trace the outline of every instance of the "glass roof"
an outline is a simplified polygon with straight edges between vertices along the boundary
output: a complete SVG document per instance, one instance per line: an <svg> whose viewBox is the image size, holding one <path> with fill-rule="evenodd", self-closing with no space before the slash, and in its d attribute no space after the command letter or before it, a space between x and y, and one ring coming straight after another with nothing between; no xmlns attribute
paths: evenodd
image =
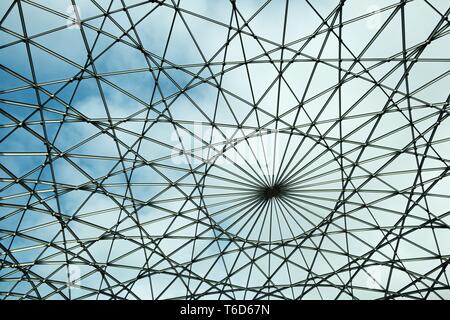
<svg viewBox="0 0 450 320"><path fill-rule="evenodd" d="M450 80L449 3L441 0L298 0L248 0L226 1L188 0L63 0L10 0L0 2L0 299L382 299L405 298L450 299L448 262L450 253L450 126L449 122Z"/></svg>

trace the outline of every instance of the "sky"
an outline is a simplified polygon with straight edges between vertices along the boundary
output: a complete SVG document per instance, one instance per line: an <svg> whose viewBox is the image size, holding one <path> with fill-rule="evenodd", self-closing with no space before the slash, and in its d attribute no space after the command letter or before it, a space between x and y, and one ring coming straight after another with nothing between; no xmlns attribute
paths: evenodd
<svg viewBox="0 0 450 320"><path fill-rule="evenodd" d="M340 14L338 1L237 0L235 9L230 1L183 0L161 1L161 5L147 1L29 1L1 1L0 9L0 296L8 298L93 299L242 298L320 299L384 298L400 292L409 297L449 298L447 272L441 268L450 253L448 219L448 109L450 80L449 72L448 7L443 1L409 0L402 10L397 1L347 0ZM261 201L261 191L276 185L288 190L284 199ZM66 285L71 276L76 278L74 286Z"/></svg>

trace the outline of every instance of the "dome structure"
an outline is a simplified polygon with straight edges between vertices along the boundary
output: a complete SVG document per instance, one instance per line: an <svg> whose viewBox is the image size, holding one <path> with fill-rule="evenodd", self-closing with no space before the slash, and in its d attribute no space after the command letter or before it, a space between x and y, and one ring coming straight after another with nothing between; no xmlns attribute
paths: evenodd
<svg viewBox="0 0 450 320"><path fill-rule="evenodd" d="M12 0L0 2L0 299L450 299L449 271L450 239L450 126L449 122L450 82L450 6L444 1L433 0L219 1L195 0L50 0Z"/></svg>

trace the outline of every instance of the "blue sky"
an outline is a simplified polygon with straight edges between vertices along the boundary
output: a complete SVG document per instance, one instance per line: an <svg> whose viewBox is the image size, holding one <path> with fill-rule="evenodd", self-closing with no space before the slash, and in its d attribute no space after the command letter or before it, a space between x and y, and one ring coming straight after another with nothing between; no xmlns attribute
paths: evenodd
<svg viewBox="0 0 450 320"><path fill-rule="evenodd" d="M268 254L269 243L259 248L244 243L244 251L233 243L234 236L248 234L248 239L290 239L289 231L300 235L321 222L333 207L340 193L340 167L334 159L337 147L331 151L316 139L330 128L327 144L336 143L338 110L336 97L330 98L330 108L319 114L330 94L322 94L337 84L336 62L318 65L308 89L309 76L314 67L313 62L292 64L283 74L292 91L285 84L266 90L279 72L265 60L264 51L269 52L272 59L279 59L284 12L283 2L273 0L250 24L251 30L265 41L258 41L243 33L244 57L239 36L234 37L227 49L226 59L229 63L255 59L249 66L250 87L245 67L230 68L221 79L226 94L219 96L216 111L217 88L213 85L221 69L232 6L226 1L181 1L181 8L198 13L176 17L164 64L178 64L193 73L199 72L205 60L212 62L211 69L204 68L199 77L207 78L216 73L206 84L197 83L184 94L177 94L193 79L187 72L172 67L160 74L157 89L146 59L134 45L139 42L133 33L125 37L116 23L126 31L130 26L127 16L119 10L106 20L92 53L95 58L108 46L113 45L95 61L95 72L102 75L101 90L93 77L82 80L74 95L75 81L62 88L66 80L78 74L87 61L81 29L68 27L66 19L24 3L23 8L29 36L60 27L58 31L34 38L31 48L37 82L50 94L58 93L55 99L39 91L44 108L40 113L34 88L9 90L28 85L0 69L0 100L26 102L28 106L0 102L0 108L19 121L27 121L27 127L43 138L42 117L46 119L46 134L55 147L52 164L56 181L61 185L59 201L55 201L50 166L39 169L45 158L46 145L23 128L14 129L12 120L0 113L0 124L12 124L0 130L0 164L15 175L30 180L25 183L47 201L40 204L21 186L5 180L7 172L1 172L2 200L10 205L26 205L30 200L34 208L11 215L15 208L0 206L0 243L14 252L14 258L21 262L30 262L47 257L48 265L34 265L29 269L41 276L59 270L52 277L72 299L90 293L84 288L64 288L67 274L64 255L53 248L42 249L48 241L72 248L72 262L82 275L81 286L97 289L108 285L88 262L104 263L108 259L128 268L107 267L115 293L120 292L120 284L135 279L147 264L156 272L135 282L130 298L182 297L191 291L211 293L212 299L216 289L197 279L188 280L191 273L227 287L226 274L231 272L230 282L238 287L267 285L267 275L274 271L271 284L284 284L303 281L313 260L318 259L313 274L326 274L346 264L345 255L316 255L319 240L309 240L305 250L278 247L276 252ZM282 149L303 165L297 172L286 164L286 170L293 170L293 181L305 185L299 190L319 197L289 210L303 212L302 223L296 226L294 218L287 218L281 228L272 231L270 223L253 232L246 218L244 200L247 191L238 189L238 182L253 176L241 172L258 172L263 156L240 156L248 149L246 143L256 148L260 137L245 139L261 123L272 129L288 129L293 122L305 133L316 115L318 120L305 143L300 134L289 141L281 134L277 138ZM327 32L320 32L312 41L306 39L336 7L336 1L320 1L315 12L303 1L291 2L287 25L285 59L291 59L306 41L300 58L316 57L319 53ZM387 101L386 95L377 87L361 104L356 103L374 85L370 80L349 80L343 87L344 112L354 106L343 130L352 142L343 147L350 162L358 155L351 151L367 137L370 125L350 134L353 129L369 119L368 113L379 111ZM382 137L364 155L361 166L355 171L356 184L362 184L368 172L376 172L388 155L385 146L400 150L412 140L405 115L385 115L375 137ZM392 192L390 184L402 189L411 187L417 167L410 154L391 164L383 181L372 181L364 188L377 191L364 193L363 198L398 213L405 209L406 198L383 199L383 192ZM147 16L136 28L143 46L151 54L150 67L154 68L163 55L174 12L168 3ZM413 47L425 39L439 20L439 14L420 1L415 1L406 9L407 47ZM0 34L0 65L32 80L25 44L6 45L17 39L3 30ZM350 58L359 54L377 30L372 21L360 18L342 29L348 48L342 49L342 58ZM397 56L402 49L398 13L364 57L373 58ZM411 71L410 92L418 89L447 70L449 62L417 64ZM410 240L401 242L401 255L412 257L436 251L436 245L429 232L417 230ZM428 86L414 95L413 106L419 106L425 102L444 103L450 79L445 75L434 85ZM88 27L82 27L90 47L98 34L91 29L102 25L101 10L88 1L79 1L78 8ZM368 9L385 8L396 1L353 1L343 11L343 21L366 14ZM353 197L347 207L354 212L353 228L363 228L377 220L364 209L358 209L363 200ZM86 253L74 240L73 234L86 241L111 232L119 220L118 233L133 240L116 239L110 254L111 236L93 244ZM362 255L383 236L380 231L366 232L363 240L351 239L352 255ZM418 108L414 113L418 127L428 139L436 117L435 110ZM429 58L447 58L448 38L443 36L432 43L422 55ZM206 167L201 162L212 158L221 162L211 168L205 201L201 202L197 185ZM448 211L448 199L438 196L446 193L444 182L435 186L437 196L430 205L438 217ZM20 19L16 7L2 24L3 28L22 34ZM239 1L240 12L247 20L264 2L256 1ZM323 60L336 58L337 38L332 34L321 54ZM443 165L434 153L426 164L429 180L439 174ZM147 233L157 239L164 233L174 236L154 243L152 237L143 238L148 248L141 250L137 218ZM134 22L142 18L156 6L149 3L128 10ZM70 13L70 2L52 0L41 4L64 14ZM240 144L222 154L215 148L206 148L209 138L221 147L238 138ZM345 240L339 235L322 243L324 249L341 250ZM371 75L379 82L397 61L371 69ZM62 235L59 221L48 214L50 208L71 220ZM399 69L382 82L391 90L401 79L403 69ZM410 222L418 225L428 218L422 204L414 212ZM331 287L320 291L312 290L308 298L332 297L338 293ZM399 219L374 208L374 215L388 226ZM20 220L20 229L41 242L6 235L14 230ZM385 284L389 268L374 264L374 269L380 283ZM364 271L354 279L355 285L366 287L372 271ZM436 261L410 266L419 274L435 267ZM394 253L391 246L384 246L373 261L381 261ZM152 119L164 119L146 127L145 138L137 149L145 118ZM407 282L409 275L399 272L391 285L399 288ZM302 286L293 286L280 294L290 298L302 293ZM195 123L202 123L203 141L192 137ZM187 161L184 155L173 157L180 149L191 150L197 157ZM375 15L381 24L394 11L393 7ZM448 159L449 152L445 142L437 145L441 158ZM22 280L13 291L25 293L32 287ZM234 291L238 298L259 297L256 292ZM119 143L113 141L111 128L102 132L109 120L113 123ZM328 281L342 283L348 280L348 273L342 273ZM436 133L436 139L446 139L447 122ZM39 284L42 297L54 290L46 284ZM227 209L227 201L241 200L236 210ZM8 291L15 282L0 282L0 291ZM10 3L4 0L0 6L0 17L4 15ZM425 25L414 23L420 14L431 22ZM69 63L50 55L40 46L68 59ZM90 192L96 187L91 178L103 184L101 192ZM407 107L405 97L398 94L399 108ZM360 297L375 298L375 293L361 290ZM222 126L220 132L209 125L213 118ZM269 160L280 161L276 154L264 150ZM339 231L344 221L338 219L331 228ZM351 70L368 78L360 65ZM123 174L119 154L124 157L127 174ZM398 134L383 138L384 134L402 127ZM441 2L433 1L438 11L446 11ZM185 22L202 51L201 55L186 27ZM131 166L137 153L138 163L131 176ZM5 267L0 270L0 277L14 270ZM125 186L129 178L134 184L131 193ZM296 118L300 98L306 102ZM241 221L229 217L233 212L244 217ZM70 154L70 161L58 155L58 151ZM236 121L249 128L236 131ZM418 240L428 251L410 244ZM282 255L289 255L291 263L282 263ZM180 122L176 128L168 121L170 117ZM278 111L282 121L274 123L274 115ZM87 190L68 190L82 184ZM374 66L370 59L364 63L366 69ZM199 233L206 239L188 239ZM443 243L441 250L449 253L450 247ZM343 69L350 68L351 62L343 61ZM210 208L206 212L195 207L205 205ZM257 265L251 263L252 254L259 260ZM315 191L314 182L326 190ZM128 116L137 121L119 122ZM258 112L251 111L254 103L258 103ZM206 16L219 22L202 19L198 15ZM127 6L141 2L126 0ZM125 41L115 43L111 35ZM35 185L36 178L48 182ZM121 2L115 2L111 10L117 9ZM81 174L74 166L80 167L87 175ZM90 65L85 75L94 73ZM186 174L193 166L196 174ZM233 18L232 25L243 24ZM449 236L446 228L440 236ZM189 263L197 255L200 261ZM134 255L122 256L135 249ZM293 150L301 146L298 156ZM276 216L268 219L276 224ZM50 298L62 298L56 293Z"/></svg>

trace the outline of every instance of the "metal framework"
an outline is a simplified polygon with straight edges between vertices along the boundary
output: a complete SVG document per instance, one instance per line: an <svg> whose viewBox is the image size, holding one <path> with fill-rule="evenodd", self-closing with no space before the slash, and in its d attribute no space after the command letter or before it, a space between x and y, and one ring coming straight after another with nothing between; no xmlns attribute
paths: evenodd
<svg viewBox="0 0 450 320"><path fill-rule="evenodd" d="M0 298L8 299L446 299L450 298L448 262L450 253L450 127L449 123L450 77L449 5L447 1L431 0L340 1L286 0L248 1L144 0L75 0L67 1L10 0L0 4Z"/></svg>

